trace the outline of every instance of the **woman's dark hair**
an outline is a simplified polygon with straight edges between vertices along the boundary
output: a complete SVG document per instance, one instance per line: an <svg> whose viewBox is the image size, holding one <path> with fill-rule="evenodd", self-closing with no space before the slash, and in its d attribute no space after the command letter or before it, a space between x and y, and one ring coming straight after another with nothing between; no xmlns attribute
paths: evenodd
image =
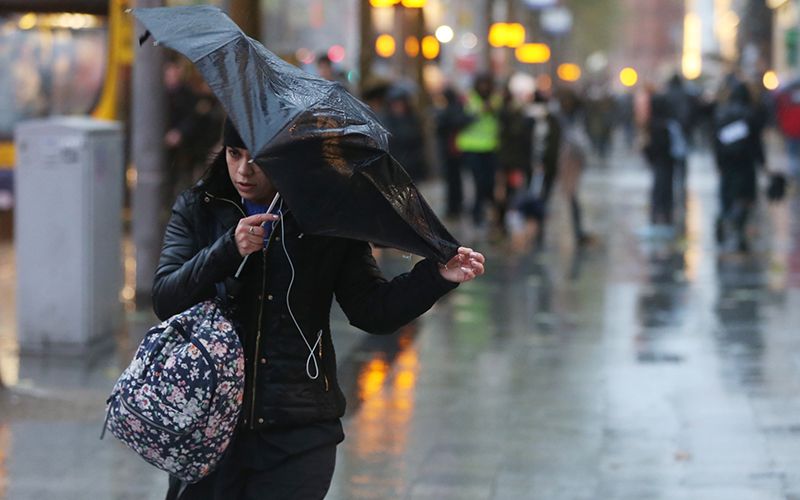
<svg viewBox="0 0 800 500"><path fill-rule="evenodd" d="M229 176L226 158L226 148L224 147L219 151L214 153L208 166L201 178L201 182L196 185L195 189L203 191L208 191L217 195L237 198L238 194Z"/></svg>

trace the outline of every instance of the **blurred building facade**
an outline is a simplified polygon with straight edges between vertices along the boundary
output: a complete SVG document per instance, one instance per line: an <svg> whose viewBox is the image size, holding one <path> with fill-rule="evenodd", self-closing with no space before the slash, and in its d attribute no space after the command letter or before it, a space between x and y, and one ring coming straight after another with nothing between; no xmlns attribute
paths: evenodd
<svg viewBox="0 0 800 500"><path fill-rule="evenodd" d="M800 76L800 0L767 0L767 4L772 10L772 67L782 81L788 80Z"/></svg>
<svg viewBox="0 0 800 500"><path fill-rule="evenodd" d="M684 14L684 0L621 0L623 4L622 26L620 30L622 37L616 56L611 62L611 69L618 71L622 68L628 66L635 68L643 81L660 81L679 67L682 39L682 29Z"/></svg>

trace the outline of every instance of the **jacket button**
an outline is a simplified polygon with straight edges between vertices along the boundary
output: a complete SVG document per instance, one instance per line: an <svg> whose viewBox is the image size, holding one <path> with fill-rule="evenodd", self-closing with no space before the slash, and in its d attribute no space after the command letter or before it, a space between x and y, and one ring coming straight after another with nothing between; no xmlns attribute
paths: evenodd
<svg viewBox="0 0 800 500"><path fill-rule="evenodd" d="M263 418L259 418L258 421L259 424L263 424L264 423L264 419Z"/></svg>
<svg viewBox="0 0 800 500"><path fill-rule="evenodd" d="M267 362L266 358L262 358L261 357L260 362L262 365L267 363Z"/></svg>
<svg viewBox="0 0 800 500"><path fill-rule="evenodd" d="M272 301L273 299L273 295L268 293L267 298L268 301Z"/></svg>
<svg viewBox="0 0 800 500"><path fill-rule="evenodd" d="M258 301L261 301L262 300L262 296L263 295L259 294L257 296Z"/></svg>
<svg viewBox="0 0 800 500"><path fill-rule="evenodd" d="M275 239L276 241L280 241L281 237L280 239L280 236L276 236Z"/></svg>
<svg viewBox="0 0 800 500"><path fill-rule="evenodd" d="M210 202L210 199L207 195L204 199L204 200L206 203Z"/></svg>
<svg viewBox="0 0 800 500"><path fill-rule="evenodd" d="M246 418L243 420L244 425L245 423L245 426L248 422Z"/></svg>

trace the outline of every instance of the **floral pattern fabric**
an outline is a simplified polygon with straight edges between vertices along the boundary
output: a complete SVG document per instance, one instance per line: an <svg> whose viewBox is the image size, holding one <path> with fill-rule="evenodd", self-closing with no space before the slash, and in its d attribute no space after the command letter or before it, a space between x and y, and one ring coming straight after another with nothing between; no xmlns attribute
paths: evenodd
<svg viewBox="0 0 800 500"><path fill-rule="evenodd" d="M150 463L185 482L196 482L214 469L232 438L242 405L244 386L244 361L243 350L233 324L215 301L209 300L198 304L150 329L141 343L132 361L116 383L107 404L107 428L118 438Z"/></svg>

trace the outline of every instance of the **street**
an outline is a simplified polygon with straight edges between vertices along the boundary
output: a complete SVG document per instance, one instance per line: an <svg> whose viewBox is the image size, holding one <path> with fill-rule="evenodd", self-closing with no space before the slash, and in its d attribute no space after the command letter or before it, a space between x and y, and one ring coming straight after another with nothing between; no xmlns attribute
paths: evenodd
<svg viewBox="0 0 800 500"><path fill-rule="evenodd" d="M800 296L799 197L771 207L763 199L756 214L754 244L750 254L719 253L714 240L713 223L717 208L716 175L710 156L702 151L691 156L685 239L653 240L639 235L648 220L650 173L638 155L616 150L607 167L590 166L581 187L587 229L597 240L582 251L573 247L565 199L555 197L545 251L514 253L506 244L475 243L487 259L487 275L456 289L419 320L391 337L373 337L355 331L338 311L332 323L342 383L348 399L344 443L340 445L330 499L722 499L727 500L800 499ZM0 390L0 499L161 499L166 491L166 477L109 436L99 441L105 398L153 317L149 312L128 312L123 333L83 358L17 354L13 300L0 304L0 377L7 388ZM14 297L13 244L5 240L0 245L0 296ZM410 268L412 258L385 250L379 261L390 276ZM441 206L441 185L433 184L424 189L434 208ZM451 229L467 243L471 232L466 220Z"/></svg>

